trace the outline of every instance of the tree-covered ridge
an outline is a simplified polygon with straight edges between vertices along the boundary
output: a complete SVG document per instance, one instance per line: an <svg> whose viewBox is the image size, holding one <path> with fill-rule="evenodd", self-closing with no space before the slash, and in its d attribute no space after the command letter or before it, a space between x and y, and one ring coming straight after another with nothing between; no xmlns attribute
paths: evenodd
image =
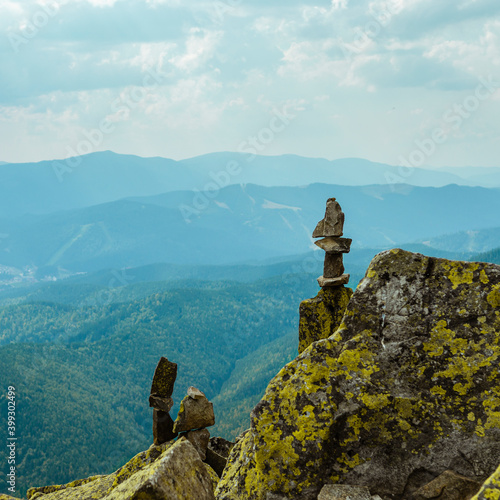
<svg viewBox="0 0 500 500"><path fill-rule="evenodd" d="M147 399L153 372L160 356L165 356L179 364L179 372L174 399L178 405L189 385L200 387L211 400L218 395L224 383L230 378L237 361L288 333L297 331L299 301L316 293L317 286L310 276L293 278L275 278L251 284L220 283L213 289L179 288L160 291L132 300L101 305L63 304L45 302L27 303L0 309L0 330L2 335L0 384L3 388L12 385L17 389L20 437L18 451L18 484L22 493L30 486L64 482L91 474L109 472L151 443L151 414ZM248 416L249 410L269 380L259 380L254 390L245 385L245 377L256 377L251 372L255 367L264 376L257 364L251 363L240 375L241 392L250 398L248 405L232 415L225 410L230 403L220 405L224 415L226 437L233 438L234 432ZM125 287L120 292L124 296L131 292ZM148 284L141 284L143 294ZM1 393L1 406L5 396Z"/></svg>
<svg viewBox="0 0 500 500"><path fill-rule="evenodd" d="M472 258L469 260L473 261L490 262L488 263L500 264L500 247L495 249L476 255Z"/></svg>

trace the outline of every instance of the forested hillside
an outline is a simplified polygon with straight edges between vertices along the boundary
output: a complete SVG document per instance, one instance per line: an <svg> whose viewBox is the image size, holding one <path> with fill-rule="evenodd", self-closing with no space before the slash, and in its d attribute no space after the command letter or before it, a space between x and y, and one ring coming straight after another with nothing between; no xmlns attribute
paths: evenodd
<svg viewBox="0 0 500 500"><path fill-rule="evenodd" d="M20 492L29 486L64 482L92 474L110 472L135 453L148 447L152 440L151 427L152 421L147 399L154 369L160 356L166 356L180 365L174 398L177 405L190 385L197 386L216 402L215 408L219 425L217 430L232 439L279 365L293 357L290 341L296 339L299 301L314 295L318 288L313 275L296 275L268 279L247 285L219 282L203 288L182 287L180 282L175 289L158 291L159 284L138 284L120 289L122 297L145 294L156 286L156 291L142 298L92 305L49 302L33 302L0 308L0 320L2 369L0 375L1 387L15 386L18 398L18 427L22 431L18 449L21 463L18 468ZM86 294L73 289L73 297L80 298ZM232 393L217 397L223 387ZM255 350L259 353L249 360L243 359ZM273 343L289 335L282 345ZM266 355L265 346L269 346L272 356Z"/></svg>

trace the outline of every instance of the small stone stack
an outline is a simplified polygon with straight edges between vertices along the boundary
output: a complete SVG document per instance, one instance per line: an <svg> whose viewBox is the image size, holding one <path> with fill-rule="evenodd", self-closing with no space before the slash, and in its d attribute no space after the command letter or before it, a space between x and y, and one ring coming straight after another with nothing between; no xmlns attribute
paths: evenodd
<svg viewBox="0 0 500 500"><path fill-rule="evenodd" d="M172 395L177 374L177 364L171 362L162 356L155 370L149 401L150 406L154 408L153 419L153 430L154 444L159 445L173 440L179 436L187 438L197 451L203 461L211 466L220 476L227 460L209 448L210 440L210 433L206 428L215 425L215 417L212 403L208 401L204 393L194 387L188 387L187 396L182 400L177 418L174 423L169 413L173 405Z"/></svg>
<svg viewBox="0 0 500 500"><path fill-rule="evenodd" d="M344 285L348 283L350 278L349 274L344 274L343 254L349 252L352 239L342 238L345 216L339 204L334 197L327 200L325 216L317 225L313 233L313 238L324 238L314 243L326 252L325 258L323 275L318 278L318 283L322 288L329 287L336 287Z"/></svg>
<svg viewBox="0 0 500 500"><path fill-rule="evenodd" d="M173 439L178 435L174 430L174 423L169 413L173 405L172 395L177 374L177 364L170 362L167 358L162 357L157 366L154 374L149 401L150 407L154 407L153 416L153 428L154 444L159 445L164 443Z"/></svg>
<svg viewBox="0 0 500 500"><path fill-rule="evenodd" d="M179 412L173 428L174 432L179 433L184 433L187 438L197 450L201 456L202 460L206 460L206 454L210 438L210 432L205 428L215 425L215 417L212 403L208 401L204 393L194 387L189 387L187 396L182 400Z"/></svg>

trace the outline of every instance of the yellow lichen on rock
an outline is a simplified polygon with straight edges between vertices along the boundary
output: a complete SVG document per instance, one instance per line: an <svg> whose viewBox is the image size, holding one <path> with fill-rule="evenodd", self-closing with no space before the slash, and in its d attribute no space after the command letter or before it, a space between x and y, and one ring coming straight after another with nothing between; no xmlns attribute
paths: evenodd
<svg viewBox="0 0 500 500"><path fill-rule="evenodd" d="M195 498L201 500L214 500L214 482L209 469L201 460L198 453L187 439L181 438L180 440L159 446L153 446L148 450L137 455L123 467L111 475L95 477L70 483L66 485L32 489L28 493L28 499L56 500L148 500L153 498L157 500L190 500Z"/></svg>
<svg viewBox="0 0 500 500"><path fill-rule="evenodd" d="M353 292L352 289L342 286L331 288L329 287L321 289L315 298L303 301L300 306L299 337L299 354L303 352L306 348L314 342L322 339L326 339L334 333L340 325L345 311Z"/></svg>
<svg viewBox="0 0 500 500"><path fill-rule="evenodd" d="M493 473L483 485L479 492L471 500L500 500L500 465L497 470Z"/></svg>

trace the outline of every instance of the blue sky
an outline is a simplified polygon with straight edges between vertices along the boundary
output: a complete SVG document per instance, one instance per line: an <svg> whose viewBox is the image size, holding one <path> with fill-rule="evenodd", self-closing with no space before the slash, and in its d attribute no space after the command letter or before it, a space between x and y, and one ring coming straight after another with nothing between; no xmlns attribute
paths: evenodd
<svg viewBox="0 0 500 500"><path fill-rule="evenodd" d="M216 151L252 150L269 155L288 153L325 158L361 157L385 163L439 166L500 166L500 2L496 0L351 0L311 1L218 0L181 2L177 0L2 0L0 7L0 160L16 162L63 158L79 153L103 150L179 159Z"/></svg>

